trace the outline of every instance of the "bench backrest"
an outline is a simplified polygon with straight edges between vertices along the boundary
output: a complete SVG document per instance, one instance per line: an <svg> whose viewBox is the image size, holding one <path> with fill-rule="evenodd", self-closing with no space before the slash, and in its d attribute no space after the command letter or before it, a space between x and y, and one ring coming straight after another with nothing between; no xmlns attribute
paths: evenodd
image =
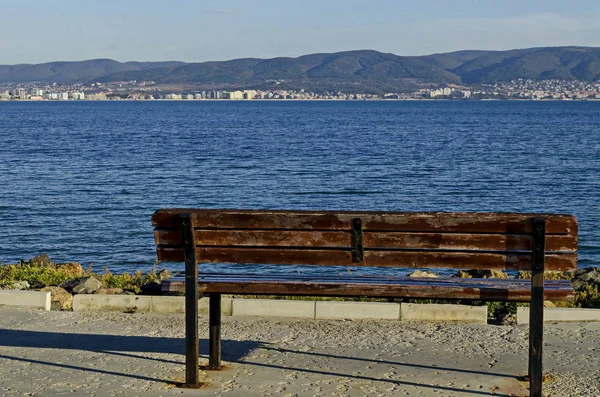
<svg viewBox="0 0 600 397"><path fill-rule="evenodd" d="M544 225L545 245L545 270L565 271L577 269L578 227L576 217L569 215L497 213L453 213L439 212L417 213L306 211L204 209L160 209L152 216L158 261L184 262L184 249L180 214L190 214L197 263L229 263L288 264L344 266L384 266L388 267L528 270L532 268L532 252L534 241L534 218Z"/></svg>

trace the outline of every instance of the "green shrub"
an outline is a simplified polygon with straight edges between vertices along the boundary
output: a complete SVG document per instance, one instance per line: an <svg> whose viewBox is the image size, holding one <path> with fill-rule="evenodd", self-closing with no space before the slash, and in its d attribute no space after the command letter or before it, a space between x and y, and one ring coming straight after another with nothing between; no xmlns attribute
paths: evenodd
<svg viewBox="0 0 600 397"><path fill-rule="evenodd" d="M74 278L71 269L66 268L38 267L34 267L22 262L18 264L12 264L0 266L0 284L4 284L15 281L27 281L31 288L42 288L46 286L55 286L66 280Z"/></svg>
<svg viewBox="0 0 600 397"><path fill-rule="evenodd" d="M81 277L85 275L91 275L99 279L105 288L119 288L139 293L142 285L158 280L158 276L154 270L146 274L140 271L133 274L126 273L120 274L112 274L107 268L103 274L93 274L90 269L84 274L80 268L66 264L61 264L54 267L39 267L31 266L26 262L21 261L17 264L0 265L0 285L4 285L17 281L27 281L31 288L42 288L48 286L56 286L65 281Z"/></svg>
<svg viewBox="0 0 600 397"><path fill-rule="evenodd" d="M600 293L598 284L594 284L586 283L583 288L577 290L576 289L574 307L596 308L600 308Z"/></svg>
<svg viewBox="0 0 600 397"><path fill-rule="evenodd" d="M120 274L113 274L106 268L104 273L96 276L102 283L104 288L119 288L137 293L141 292L141 286L154 281L160 280L154 270L146 274L140 271L136 271L133 275L127 272Z"/></svg>

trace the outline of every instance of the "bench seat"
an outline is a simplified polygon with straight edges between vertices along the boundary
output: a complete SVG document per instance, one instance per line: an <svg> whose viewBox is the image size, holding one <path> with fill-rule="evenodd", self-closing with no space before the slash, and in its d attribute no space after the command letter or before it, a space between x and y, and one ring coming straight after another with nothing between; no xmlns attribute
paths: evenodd
<svg viewBox="0 0 600 397"><path fill-rule="evenodd" d="M452 299L518 301L527 302L531 300L531 280L521 279L463 278L446 277L438 278L397 277L385 276L358 276L346 274L337 275L255 274L201 273L198 282L199 293L245 294L256 295L291 295L404 298L443 299ZM567 280L544 280L544 300L553 301L573 300L574 294L571 282ZM163 292L185 292L185 277L175 277L162 282Z"/></svg>

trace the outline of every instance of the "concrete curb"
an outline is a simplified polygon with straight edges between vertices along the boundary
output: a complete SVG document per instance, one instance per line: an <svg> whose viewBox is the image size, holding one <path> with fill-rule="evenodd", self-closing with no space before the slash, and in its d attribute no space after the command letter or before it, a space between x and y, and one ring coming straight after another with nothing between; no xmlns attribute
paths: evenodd
<svg viewBox="0 0 600 397"><path fill-rule="evenodd" d="M245 299L222 297L222 316L249 316L321 319L378 319L412 321L487 323L487 306L471 306L451 304L428 304L361 302L315 301L261 299ZM73 311L126 311L164 313L185 313L185 298L179 296L99 295L75 294L73 301ZM37 307L50 311L50 292L0 290L0 305ZM546 322L600 321L600 309L552 308L544 308L544 318ZM517 324L529 324L529 308L517 307ZM209 298L200 298L199 303L199 314L208 314Z"/></svg>
<svg viewBox="0 0 600 397"><path fill-rule="evenodd" d="M452 304L417 304L404 303L400 304L401 312L400 320L404 321L430 321L441 322L445 321L456 322L466 322L487 324L487 306L471 306Z"/></svg>
<svg viewBox="0 0 600 397"><path fill-rule="evenodd" d="M544 308L544 322L575 322L596 321L600 321L600 309L565 308ZM517 307L517 325L529 324L529 313L530 311L528 307Z"/></svg>
<svg viewBox="0 0 600 397"><path fill-rule="evenodd" d="M315 319L379 319L400 320L400 304L396 303L360 302L316 301Z"/></svg>
<svg viewBox="0 0 600 397"><path fill-rule="evenodd" d="M143 312L166 313L185 313L185 298L177 296L154 296L132 295L107 295L85 294L77 294L73 296L73 311L128 311ZM232 309L232 299L226 297L222 299L222 314L227 316L231 315ZM209 303L209 298L203 298L199 300L199 313L203 314L208 313Z"/></svg>
<svg viewBox="0 0 600 397"><path fill-rule="evenodd" d="M0 290L0 305L15 306L38 308L45 310L51 310L51 293L48 291L44 292L38 291L10 290Z"/></svg>
<svg viewBox="0 0 600 397"><path fill-rule="evenodd" d="M255 316L278 317L310 318L315 319L315 301L285 300L255 299L233 299L232 306L232 316Z"/></svg>
<svg viewBox="0 0 600 397"><path fill-rule="evenodd" d="M106 295L84 294L77 294L73 296L73 311L123 311L146 312L151 312L151 296L121 295Z"/></svg>

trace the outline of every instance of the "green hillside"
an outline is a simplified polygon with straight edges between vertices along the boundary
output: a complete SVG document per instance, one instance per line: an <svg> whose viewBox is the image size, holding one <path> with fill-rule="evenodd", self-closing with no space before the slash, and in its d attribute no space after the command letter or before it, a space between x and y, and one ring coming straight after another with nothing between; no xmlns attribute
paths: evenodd
<svg viewBox="0 0 600 397"><path fill-rule="evenodd" d="M195 63L171 62L130 62L122 63L107 59L90 60L79 62L56 62L33 65L0 65L0 83L37 82L75 83L110 82L127 80L154 81L160 84L183 84L211 88L259 88L272 87L273 81L278 81L278 86L290 89L309 89L318 91L337 90L380 93L411 90L419 87L452 83L468 85L508 81L520 78L533 80L556 79L595 81L600 79L600 48L580 47L547 47L504 51L467 50L448 53L409 57L369 50L348 51L328 54L312 54L294 58L259 59L255 58L237 59L227 61Z"/></svg>

